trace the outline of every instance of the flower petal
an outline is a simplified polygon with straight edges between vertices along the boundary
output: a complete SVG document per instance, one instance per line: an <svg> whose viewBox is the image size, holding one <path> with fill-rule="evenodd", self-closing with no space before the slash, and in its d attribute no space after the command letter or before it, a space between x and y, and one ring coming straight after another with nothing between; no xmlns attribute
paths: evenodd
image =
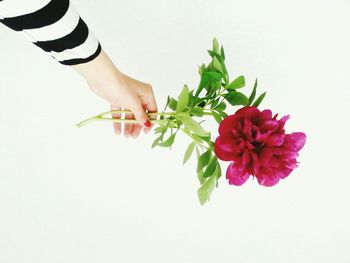
<svg viewBox="0 0 350 263"><path fill-rule="evenodd" d="M257 179L259 184L268 187L273 186L277 184L279 182L280 178L275 175L272 171L262 167L263 168L259 169L259 173L257 174L256 175Z"/></svg>
<svg viewBox="0 0 350 263"><path fill-rule="evenodd" d="M244 107L236 111L234 115L240 118L246 118L252 120L256 119L261 114L260 110L256 107L252 106L246 106L248 107Z"/></svg>
<svg viewBox="0 0 350 263"><path fill-rule="evenodd" d="M271 135L267 138L266 143L269 146L280 146L284 143L285 137L285 135L283 134L276 133Z"/></svg>
<svg viewBox="0 0 350 263"><path fill-rule="evenodd" d="M234 115L230 115L222 120L219 126L219 128L218 130L220 135L222 135L226 134L230 132L232 128L237 126L237 117Z"/></svg>
<svg viewBox="0 0 350 263"><path fill-rule="evenodd" d="M294 132L296 133L287 134L285 139L285 143L284 146L289 149L291 150L298 151L303 147L306 141L306 134L301 132Z"/></svg>
<svg viewBox="0 0 350 263"><path fill-rule="evenodd" d="M216 155L220 160L227 161L232 161L235 157L236 153L235 152L231 150L227 150L227 148L223 147L222 140L221 136L219 136L215 141L214 150Z"/></svg>
<svg viewBox="0 0 350 263"><path fill-rule="evenodd" d="M226 173L226 177L229 181L229 184L239 186L245 183L249 177L249 174L245 171L244 167L239 167L233 162L231 162L227 169Z"/></svg>

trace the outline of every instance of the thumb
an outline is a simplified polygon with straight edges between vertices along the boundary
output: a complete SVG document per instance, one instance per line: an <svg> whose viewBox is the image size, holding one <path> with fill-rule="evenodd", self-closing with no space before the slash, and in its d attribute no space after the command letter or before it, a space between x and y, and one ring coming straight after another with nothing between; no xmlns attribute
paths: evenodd
<svg viewBox="0 0 350 263"><path fill-rule="evenodd" d="M151 123L144 109L141 104L141 102L142 101L139 100L135 101L133 107L130 108L131 112L132 111L137 122L139 122L142 126L147 127L151 127Z"/></svg>

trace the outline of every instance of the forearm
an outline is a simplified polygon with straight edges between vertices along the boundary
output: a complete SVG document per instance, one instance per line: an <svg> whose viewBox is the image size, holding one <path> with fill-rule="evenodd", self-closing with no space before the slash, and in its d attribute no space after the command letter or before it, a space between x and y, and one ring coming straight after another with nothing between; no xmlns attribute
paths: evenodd
<svg viewBox="0 0 350 263"><path fill-rule="evenodd" d="M74 70L80 74L89 84L98 86L102 85L107 82L116 81L120 81L121 77L121 73L113 63L105 52L102 50L100 54L94 59L86 63L79 64L71 66Z"/></svg>
<svg viewBox="0 0 350 263"><path fill-rule="evenodd" d="M106 53L102 50L101 52L95 59L88 62L71 66L71 68L81 75L86 81L90 89L96 94L100 97L104 99L111 104L114 104L116 101L117 92L127 85L125 82L125 75L119 71L117 67L113 63Z"/></svg>
<svg viewBox="0 0 350 263"><path fill-rule="evenodd" d="M91 61L98 56L102 48L99 42L75 9L70 0L28 0L24 1L16 0L9 0L5 1L0 1L0 22L9 28L20 33L25 36L35 45L41 49L60 63L64 65L74 65Z"/></svg>

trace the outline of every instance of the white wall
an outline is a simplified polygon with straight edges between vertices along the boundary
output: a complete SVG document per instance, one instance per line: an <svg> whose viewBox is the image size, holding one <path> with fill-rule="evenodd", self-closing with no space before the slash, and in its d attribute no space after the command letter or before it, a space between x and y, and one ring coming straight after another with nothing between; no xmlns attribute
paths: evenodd
<svg viewBox="0 0 350 263"><path fill-rule="evenodd" d="M149 1L75 0L73 2L119 68L128 74L153 84L159 106L163 107L167 95L177 95L185 82L192 87L198 82L197 65L209 61L206 51L211 45L211 40L215 35L225 46L228 66L232 76L245 75L249 87L258 76L261 91L267 90L269 95L262 106L284 115L291 114L291 119L286 126L289 131L305 131L309 137L299 159L301 166L274 188L264 188L251 180L241 187L229 186L223 176L209 204L201 208L196 197L197 182L193 160L182 168L181 164L186 138L182 136L172 151L150 148L153 134L134 140L115 136L110 124L97 122L78 130L74 125L86 117L109 109L108 105L89 91L83 80L72 70L57 63L19 35L1 25L0 34L0 262L8 263L81 262L130 262L207 263L211 262L268 263L350 262L349 164L350 134L349 118L350 20L350 0L321 0L209 1L205 0Z"/></svg>

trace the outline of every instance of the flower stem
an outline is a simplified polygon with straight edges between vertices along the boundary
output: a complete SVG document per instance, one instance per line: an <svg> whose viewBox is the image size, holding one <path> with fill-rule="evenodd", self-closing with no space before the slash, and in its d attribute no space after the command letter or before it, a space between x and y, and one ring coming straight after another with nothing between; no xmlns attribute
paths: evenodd
<svg viewBox="0 0 350 263"><path fill-rule="evenodd" d="M104 112L96 116L91 117L78 123L77 126L79 128L88 124L95 121L106 121L124 123L139 123L134 119L128 119L108 118L104 118L103 116L110 114L133 113L131 111L127 110L110 110L112 111ZM157 115L164 116L172 116L176 114L177 113L171 112L151 112L146 114L149 116L159 116ZM150 122L153 123L159 123L163 121L161 120L155 120L151 119Z"/></svg>
<svg viewBox="0 0 350 263"><path fill-rule="evenodd" d="M91 117L80 122L76 125L79 128L88 124L92 122L99 121L106 121L124 123L139 123L134 119L113 118L106 118L103 116L110 114L132 113L132 111L128 110L112 110L105 112L101 113L96 116ZM177 112L150 112L146 114L149 116L176 116ZM151 123L159 123L163 121L163 120L150 119ZM209 109L205 109L209 111L202 113L205 115L212 115L211 110Z"/></svg>

